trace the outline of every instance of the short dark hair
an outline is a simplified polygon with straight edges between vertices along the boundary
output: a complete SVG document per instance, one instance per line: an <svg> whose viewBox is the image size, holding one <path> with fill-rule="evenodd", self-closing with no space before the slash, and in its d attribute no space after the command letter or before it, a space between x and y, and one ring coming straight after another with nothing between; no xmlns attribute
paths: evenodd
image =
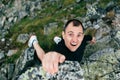
<svg viewBox="0 0 120 80"><path fill-rule="evenodd" d="M68 25L72 22L73 22L73 26L77 26L76 27L80 25L81 25L83 30L84 30L84 28L81 21L80 21L76 19L70 19L72 20L68 20L63 29L65 31Z"/></svg>

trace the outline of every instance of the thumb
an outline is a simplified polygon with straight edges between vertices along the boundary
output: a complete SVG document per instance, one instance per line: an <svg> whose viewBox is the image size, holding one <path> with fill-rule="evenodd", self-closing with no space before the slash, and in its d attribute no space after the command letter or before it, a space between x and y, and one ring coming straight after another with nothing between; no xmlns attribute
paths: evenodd
<svg viewBox="0 0 120 80"><path fill-rule="evenodd" d="M65 56L64 55L60 55L59 58L59 62L62 63L65 61Z"/></svg>

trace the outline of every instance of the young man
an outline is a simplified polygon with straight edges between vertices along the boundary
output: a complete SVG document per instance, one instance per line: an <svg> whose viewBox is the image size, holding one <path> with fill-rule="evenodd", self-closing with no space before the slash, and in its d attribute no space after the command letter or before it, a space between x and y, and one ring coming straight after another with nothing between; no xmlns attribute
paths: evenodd
<svg viewBox="0 0 120 80"><path fill-rule="evenodd" d="M71 61L79 61L79 63L82 59L85 48L85 45L86 47L88 41L92 41L90 42L95 43L95 38L88 35L84 35L83 29L83 25L82 24L79 20L75 19L71 19L73 20L70 20L65 24L64 29L62 32L62 40L56 45L54 50L45 54L44 50L39 46L37 39L35 35L31 36L30 40L29 41L29 46L30 48L33 44L33 46L36 51L38 58L41 60L42 64L44 70L52 74L56 73L57 71L58 73L58 67L59 65L57 64L62 63L66 60Z"/></svg>

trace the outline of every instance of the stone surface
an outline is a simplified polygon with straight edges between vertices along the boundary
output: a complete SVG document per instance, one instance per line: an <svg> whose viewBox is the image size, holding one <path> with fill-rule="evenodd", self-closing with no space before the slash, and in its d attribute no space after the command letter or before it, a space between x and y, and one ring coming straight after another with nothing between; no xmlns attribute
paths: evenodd
<svg viewBox="0 0 120 80"><path fill-rule="evenodd" d="M60 64L58 73L57 73L53 75L50 74L45 72L42 68L41 66L35 67L33 67L31 68L21 75L20 76L17 80L35 80L33 79L38 80L54 80L52 79L57 80L84 80L83 75L83 70L81 68L79 63L78 62L66 61L64 63Z"/></svg>

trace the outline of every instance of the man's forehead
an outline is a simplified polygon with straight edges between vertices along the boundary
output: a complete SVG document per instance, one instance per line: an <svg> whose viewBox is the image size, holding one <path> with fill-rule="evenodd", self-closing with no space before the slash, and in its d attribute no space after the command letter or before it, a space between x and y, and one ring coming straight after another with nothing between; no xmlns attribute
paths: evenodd
<svg viewBox="0 0 120 80"><path fill-rule="evenodd" d="M73 31L69 31L66 33L73 33L73 34L77 32ZM80 34L84 34L83 33L82 31L80 31L76 33Z"/></svg>
<svg viewBox="0 0 120 80"><path fill-rule="evenodd" d="M83 29L81 25L78 26L68 25L69 26L65 29L67 30L71 30L71 31L75 29L78 30L83 31Z"/></svg>

